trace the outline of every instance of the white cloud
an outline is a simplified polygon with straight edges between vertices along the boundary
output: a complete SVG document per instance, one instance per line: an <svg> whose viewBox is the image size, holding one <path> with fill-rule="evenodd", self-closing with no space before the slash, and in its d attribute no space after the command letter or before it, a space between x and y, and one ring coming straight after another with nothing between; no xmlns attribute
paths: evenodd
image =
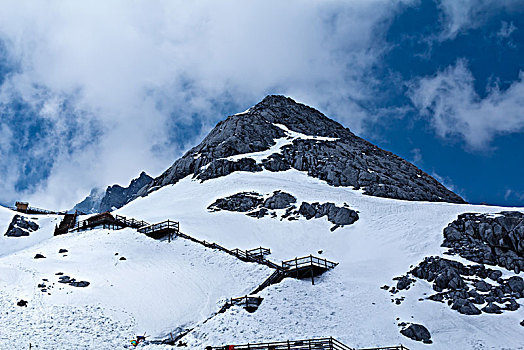
<svg viewBox="0 0 524 350"><path fill-rule="evenodd" d="M509 38L516 29L517 31L517 27L513 24L515 23L511 22L508 25L508 22L502 20L501 27L497 33L497 36L501 38Z"/></svg>
<svg viewBox="0 0 524 350"><path fill-rule="evenodd" d="M415 148L410 151L412 158L411 162L419 166L421 166L423 162L423 159L421 151L419 148Z"/></svg>
<svg viewBox="0 0 524 350"><path fill-rule="evenodd" d="M441 19L443 27L442 32L439 37L440 40L454 39L459 32L480 27L490 17L500 11L512 11L523 12L522 0L506 0L502 1L498 0L440 0L438 5L443 14Z"/></svg>
<svg viewBox="0 0 524 350"><path fill-rule="evenodd" d="M433 76L416 80L410 83L409 95L416 108L425 116L431 120L431 124L440 137L460 137L473 149L483 149L488 148L493 138L498 135L524 131L524 74L522 71L518 80L503 92L496 87L490 89L488 95L482 99L474 90L474 79L464 60L460 60L453 66L449 67Z"/></svg>
<svg viewBox="0 0 524 350"><path fill-rule="evenodd" d="M515 199L519 201L523 201L524 199L524 192L522 191L517 191L510 189L506 189L506 191L504 197L505 200L511 200Z"/></svg>
<svg viewBox="0 0 524 350"><path fill-rule="evenodd" d="M51 123L44 138L21 160L19 155L2 151L0 165L15 164L10 170L14 175L4 182L0 201L10 201L24 194L38 205L59 208L69 208L93 187L116 183L125 184L142 170L156 175L169 166L182 150L175 147L168 125L190 124L195 115L202 119L203 133L224 115L218 109L223 101L234 106L248 107L270 92L284 93L306 103L317 106L358 131L367 115L358 102L375 96L374 83L367 73L384 48L377 27L384 24L384 19L393 15L398 1L377 0L304 2L296 0L284 1L143 1L73 1L20 1L4 3L0 12L0 38L5 42L12 64L17 67L2 86L3 102L15 95L35 108L37 119ZM36 157L50 157L53 165L47 181L23 193L16 193L14 186L24 167Z"/></svg>

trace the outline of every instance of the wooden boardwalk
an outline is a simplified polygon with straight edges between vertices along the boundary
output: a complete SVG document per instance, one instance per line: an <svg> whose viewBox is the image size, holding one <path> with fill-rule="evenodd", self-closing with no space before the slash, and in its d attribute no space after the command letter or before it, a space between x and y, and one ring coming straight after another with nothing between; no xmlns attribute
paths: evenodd
<svg viewBox="0 0 524 350"><path fill-rule="evenodd" d="M219 312L220 313L224 312L232 306L235 305L240 306L247 310L247 311L251 313L257 310L259 306L263 300L263 298L255 296L247 295L242 297L234 298L229 299Z"/></svg>
<svg viewBox="0 0 524 350"><path fill-rule="evenodd" d="M204 349L209 350L227 350L231 349L238 350L410 350L402 345L389 347L384 347L360 349L352 348L344 344L332 337L327 338L306 339L300 340L290 340L278 342L252 343L237 345L208 346Z"/></svg>
<svg viewBox="0 0 524 350"><path fill-rule="evenodd" d="M311 255L305 257L297 258L282 262L282 268L286 275L294 277L298 279L305 278L311 278L312 284L314 284L314 277L318 276L331 269L338 265L338 263L332 262L325 259L319 258Z"/></svg>
<svg viewBox="0 0 524 350"><path fill-rule="evenodd" d="M252 343L237 345L213 346L207 346L205 350L227 350L231 349L238 350L307 350L311 349L318 350L356 350L349 347L335 339L331 337L329 338L306 339L302 340L292 340L277 342L256 343L250 344Z"/></svg>
<svg viewBox="0 0 524 350"><path fill-rule="evenodd" d="M144 221L139 221L132 218L127 218L124 216L117 215L115 216L108 212L103 213L94 215L84 220L80 221L73 227L68 232L91 230L97 228L111 229L115 230L122 229L128 227L135 228L139 228L143 226L149 225L150 224Z"/></svg>
<svg viewBox="0 0 524 350"><path fill-rule="evenodd" d="M168 219L168 220L159 223L147 225L139 227L137 231L146 235L152 238L158 239L167 236L168 236L169 243L173 237L179 234L179 223Z"/></svg>

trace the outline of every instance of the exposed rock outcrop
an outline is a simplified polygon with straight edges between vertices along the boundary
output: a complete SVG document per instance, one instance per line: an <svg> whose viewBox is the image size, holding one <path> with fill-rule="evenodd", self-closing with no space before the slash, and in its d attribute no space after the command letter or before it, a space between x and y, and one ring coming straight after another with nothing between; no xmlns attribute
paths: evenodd
<svg viewBox="0 0 524 350"><path fill-rule="evenodd" d="M13 218L5 234L3 235L10 237L16 237L29 236L33 232L39 229L39 225L35 222L21 215L16 214Z"/></svg>
<svg viewBox="0 0 524 350"><path fill-rule="evenodd" d="M207 208L212 211L218 211L222 210L240 212L247 212L259 207L263 203L263 199L259 193L253 192L241 192L225 198L218 199Z"/></svg>
<svg viewBox="0 0 524 350"><path fill-rule="evenodd" d="M431 336L431 335L428 329L424 326L419 324L411 323L401 330L400 333L409 338L416 341L422 341L423 343L430 344L432 343Z"/></svg>
<svg viewBox="0 0 524 350"><path fill-rule="evenodd" d="M303 202L300 207L298 211L303 216L307 219L316 218L327 216L328 220L329 221L336 225L341 226L353 224L354 222L358 220L358 216L357 212L348 208L344 207L338 207L332 203L311 203Z"/></svg>
<svg viewBox="0 0 524 350"><path fill-rule="evenodd" d="M318 111L283 96L268 96L261 102L244 113L234 115L219 123L200 144L189 151L160 176L140 190L137 195L146 195L151 191L166 185L175 183L189 175L202 181L227 175L236 171L256 172L265 169L272 171L281 171L293 168L325 181L334 186L351 186L357 189L363 188L365 194L382 197L423 201L442 201L464 203L463 199L447 189L433 178L416 167L397 156L381 149L358 137L338 123L328 118ZM249 153L266 151L276 144L275 140L288 138L289 142L259 161L250 157Z"/></svg>
<svg viewBox="0 0 524 350"><path fill-rule="evenodd" d="M427 299L439 302L447 302L452 309L467 315L478 315L482 313L501 313L505 310L512 311L518 309L519 305L515 300L524 297L524 282L521 277L515 275L504 280L500 271L487 268L483 265L477 265L467 266L459 262L437 257L428 257L416 267L410 271L408 275L430 282L436 294L431 295ZM405 276L401 276L397 285L397 289L407 289L415 280Z"/></svg>
<svg viewBox="0 0 524 350"><path fill-rule="evenodd" d="M449 224L444 230L444 247L450 247L450 254L458 254L464 258L475 262L484 264L497 265L513 271L517 273L524 270L524 213L507 211L496 214L482 214L468 213L459 215L458 219Z"/></svg>
<svg viewBox="0 0 524 350"><path fill-rule="evenodd" d="M353 224L359 218L357 212L345 206L340 208L333 203L314 203L302 202L298 210L294 204L297 201L295 197L288 193L280 191L276 191L265 199L262 195L255 192L241 192L225 198L218 199L207 208L212 212L223 210L240 212L244 212L249 216L257 218L261 218L269 214L274 218L279 217L274 210L287 209L280 219L296 220L301 216L308 220L315 218L319 218L327 216L328 221L336 225L331 230L347 225Z"/></svg>

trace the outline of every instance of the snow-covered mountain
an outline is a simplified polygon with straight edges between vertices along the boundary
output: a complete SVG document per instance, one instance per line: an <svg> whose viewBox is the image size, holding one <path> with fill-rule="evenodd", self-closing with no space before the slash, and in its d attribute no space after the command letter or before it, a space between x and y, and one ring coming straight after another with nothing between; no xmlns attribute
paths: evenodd
<svg viewBox="0 0 524 350"><path fill-rule="evenodd" d="M189 175L204 181L227 175L236 171L258 172L265 170L275 172L291 169L307 172L309 176L321 179L334 186L351 186L357 189L363 188L365 194L382 197L412 200L441 201L464 203L463 199L447 189L433 178L405 160L370 143L356 136L348 129L314 109L294 101L288 97L271 95L247 111L229 117L224 121L219 123L199 145L190 150L161 175L139 192L140 196L167 184L172 184Z"/></svg>
<svg viewBox="0 0 524 350"><path fill-rule="evenodd" d="M144 349L169 349L173 347L152 342L183 334L188 348L333 336L354 349L402 344L410 349L522 349L524 283L519 275L524 267L524 209L470 205L422 171L394 155L373 146L316 111L284 97L270 96L258 105L219 124L200 145L191 150L151 184L143 186L137 197L114 213L154 223L169 219L179 221L182 233L230 249L270 248L269 260L277 263L311 254L339 264L312 281L288 277L256 294L265 299L253 314L236 305L218 314L227 298L247 295L275 272L270 266L240 260L218 249L179 236L172 241L154 240L130 228L119 230L98 229L53 237L53 229L61 217L22 215L40 228L20 237L0 236L0 348L27 349L30 343L45 349L100 349L128 347L131 337L146 332L149 341L138 346ZM0 232L6 232L16 213L0 207ZM420 325L429 331L431 345L406 337L421 329L412 325ZM72 278L90 283L80 288L66 281ZM27 301L27 306L16 306L20 299Z"/></svg>

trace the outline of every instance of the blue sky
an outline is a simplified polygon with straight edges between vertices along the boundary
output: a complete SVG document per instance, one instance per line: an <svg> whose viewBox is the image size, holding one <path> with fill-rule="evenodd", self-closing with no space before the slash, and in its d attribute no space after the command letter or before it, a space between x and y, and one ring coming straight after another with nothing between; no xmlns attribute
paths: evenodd
<svg viewBox="0 0 524 350"><path fill-rule="evenodd" d="M475 0L366 0L309 2L297 1L182 1L123 1L82 3L20 1L5 5L0 14L0 201L5 205L22 198L38 206L68 209L95 188L117 183L125 184L143 170L156 177L187 149L199 142L216 123L228 115L243 111L270 93L284 94L317 108L366 139L412 162L472 203L485 203L513 206L524 206L524 59L524 1Z"/></svg>

